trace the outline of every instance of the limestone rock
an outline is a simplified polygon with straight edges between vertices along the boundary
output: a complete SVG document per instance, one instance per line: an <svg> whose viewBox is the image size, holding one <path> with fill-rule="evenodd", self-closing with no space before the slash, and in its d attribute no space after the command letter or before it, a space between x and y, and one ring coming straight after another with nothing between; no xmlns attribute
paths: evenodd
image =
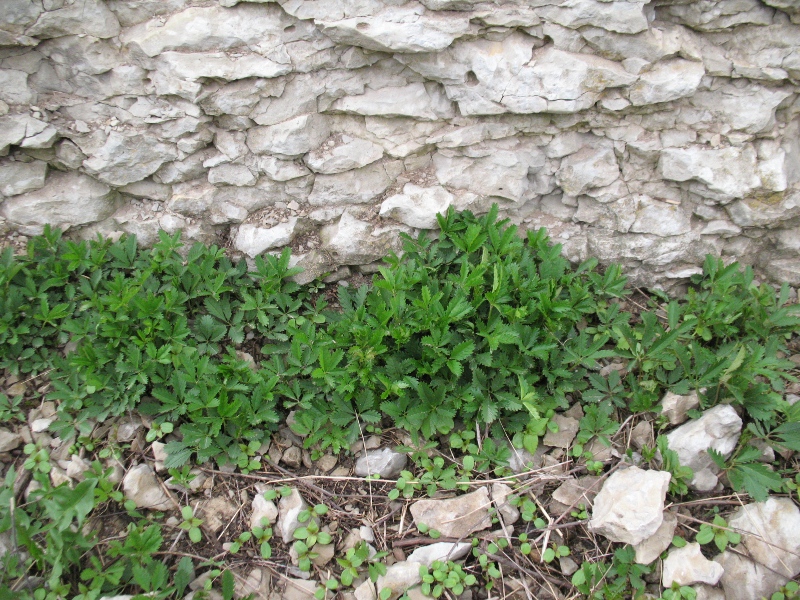
<svg viewBox="0 0 800 600"><path fill-rule="evenodd" d="M424 229L433 229L437 227L436 214L446 214L448 207L452 205L454 196L441 186L421 187L412 183L408 183L404 186L402 194L397 194L388 198L381 204L380 216L392 218L412 227Z"/></svg>
<svg viewBox="0 0 800 600"><path fill-rule="evenodd" d="M250 528L259 527L263 527L262 519L266 518L271 525L276 522L278 518L278 509L272 501L268 500L261 494L257 494L252 502L252 511L250 521Z"/></svg>
<svg viewBox="0 0 800 600"><path fill-rule="evenodd" d="M253 186L257 180L255 176L247 166L240 164L226 163L209 169L208 176L209 182L216 185Z"/></svg>
<svg viewBox="0 0 800 600"><path fill-rule="evenodd" d="M469 17L456 14L443 15L425 11L424 7L408 4L403 6L389 7L374 15L340 20L331 22L321 21L322 32L337 43L357 46L380 52L429 52L445 49L455 39L469 31Z"/></svg>
<svg viewBox="0 0 800 600"><path fill-rule="evenodd" d="M733 451L738 441L743 422L731 405L718 405L704 412L702 416L681 426L667 434L669 448L677 453L681 465L691 467L695 473L691 484L701 491L708 491L716 485L716 466L707 451L711 447L727 458Z"/></svg>
<svg viewBox="0 0 800 600"><path fill-rule="evenodd" d="M287 544L292 543L294 531L302 525L298 520L299 513L308 508L308 505L296 489L292 489L291 494L280 499L279 504L279 514L277 524L277 529L283 540Z"/></svg>
<svg viewBox="0 0 800 600"><path fill-rule="evenodd" d="M377 229L360 217L358 212L353 207L347 207L337 223L324 227L320 233L324 249L335 256L338 264L365 264L381 259L398 247L398 232L407 230L395 227L389 227ZM317 276L323 272L333 270L328 267L324 268Z"/></svg>
<svg viewBox="0 0 800 600"><path fill-rule="evenodd" d="M635 553L635 561L640 564L650 564L658 558L671 545L677 523L677 516L673 513L669 511L665 511L663 515L663 520L661 525L655 533L638 544L634 545Z"/></svg>
<svg viewBox="0 0 800 600"><path fill-rule="evenodd" d="M691 231L691 215L681 206L644 197L640 197L638 203L638 209L635 216L635 220L631 225L629 231L635 233L647 233L665 237L687 234Z"/></svg>
<svg viewBox="0 0 800 600"><path fill-rule="evenodd" d="M336 100L331 106L330 110L365 115L392 117L412 117L418 119L431 121L450 118L455 115L452 105L439 85L432 83L412 83L405 86L389 86L377 89L368 89L363 94L347 96Z"/></svg>
<svg viewBox="0 0 800 600"><path fill-rule="evenodd" d="M742 534L742 545L746 550L746 554L761 564L789 578L795 577L800 571L800 511L790 498L769 497L765 502L748 504L740 508L729 520L729 526Z"/></svg>
<svg viewBox="0 0 800 600"><path fill-rule="evenodd" d="M16 449L23 441L21 435L6 429L0 429L0 452L9 452Z"/></svg>
<svg viewBox="0 0 800 600"><path fill-rule="evenodd" d="M173 50L200 52L210 50L225 50L242 46L257 45L277 34L290 24L282 18L280 9L275 6L244 4L231 8L225 8L217 6L188 8L171 16L164 22L158 18L132 27L119 36L123 43L138 48L147 56L154 57L166 51Z"/></svg>
<svg viewBox="0 0 800 600"><path fill-rule="evenodd" d="M19 226L22 231L36 234L41 233L46 223L65 229L74 226L100 221L110 216L118 207L118 195L106 185L78 172L59 173L55 171L46 179L45 186L40 189L15 196L5 201L0 207L0 215L10 222Z"/></svg>
<svg viewBox="0 0 800 600"><path fill-rule="evenodd" d="M674 582L681 586L697 583L704 583L715 586L723 574L723 569L719 563L707 560L702 554L700 544L695 542L688 544L682 548L675 548L670 551L663 564L662 585L666 588L670 588Z"/></svg>
<svg viewBox="0 0 800 600"><path fill-rule="evenodd" d="M491 521L488 510L491 505L488 488L482 487L471 493L444 500L419 500L411 505L410 510L416 524L423 524L440 532L442 536L460 538L465 537L474 532L491 527Z"/></svg>
<svg viewBox="0 0 800 600"><path fill-rule="evenodd" d="M696 390L686 395L679 395L671 392L667 392L662 399L660 404L661 408L661 414L669 420L670 425L678 425L684 423L688 418L687 411L697 409L700 404L699 396Z"/></svg>
<svg viewBox="0 0 800 600"><path fill-rule="evenodd" d="M648 71L642 74L637 82L630 87L628 96L632 105L637 106L665 102L692 95L697 89L705 72L702 62L697 62L680 59L672 59L657 63Z"/></svg>
<svg viewBox="0 0 800 600"><path fill-rule="evenodd" d="M238 232L234 240L234 248L252 257L257 256L270 249L288 245L292 240L296 232L298 221L298 217L290 217L288 222L279 224L270 228L265 228L247 224L240 225Z"/></svg>
<svg viewBox="0 0 800 600"><path fill-rule="evenodd" d="M548 6L542 13L544 17L566 27L577 28L586 25L591 25L615 32L631 34L646 30L648 26L647 20L643 13L644 2L640 1L608 4L597 0L578 0L558 6Z"/></svg>
<svg viewBox="0 0 800 600"><path fill-rule="evenodd" d="M462 558L468 554L472 545L468 542L449 543L451 542L437 542L437 543L421 546L415 550L408 556L407 561L429 566L435 561L456 561Z"/></svg>
<svg viewBox="0 0 800 600"><path fill-rule="evenodd" d="M222 495L212 497L209 501L202 505L198 513L198 518L203 519L202 527L211 534L216 536L223 528L227 526L236 515L238 510L237 504L227 497Z"/></svg>
<svg viewBox="0 0 800 600"><path fill-rule="evenodd" d="M248 131L247 144L251 151L257 154L267 154L272 153L284 156L299 156L307 153L319 146L330 134L326 119L319 115L313 115L305 114L274 125L252 128Z"/></svg>
<svg viewBox="0 0 800 600"><path fill-rule="evenodd" d="M355 468L355 475L365 477L376 474L385 479L393 479L399 476L400 472L404 469L407 463L407 456L402 453L395 452L389 448L383 448L379 450L372 450L368 451L356 461Z"/></svg>
<svg viewBox="0 0 800 600"><path fill-rule="evenodd" d="M571 508L578 508L581 504L586 508L590 508L601 489L599 482L601 478L596 476L587 475L576 479L572 478L566 480L554 491L552 497L555 502L559 503L558 509L565 511Z"/></svg>
<svg viewBox="0 0 800 600"><path fill-rule="evenodd" d="M271 156L263 156L258 159L257 165L260 172L264 173L273 180L281 182L299 178L307 175L311 172L303 165L293 161L281 160Z"/></svg>
<svg viewBox="0 0 800 600"><path fill-rule="evenodd" d="M423 581L420 574L420 562L402 561L388 567L385 574L378 577L376 584L378 590L389 589L392 591L387 600L395 600L405 592L409 588Z"/></svg>
<svg viewBox="0 0 800 600"><path fill-rule="evenodd" d="M308 580L289 578L284 578L285 584L283 594L280 600L315 600L314 593L318 586L317 582L313 580Z"/></svg>
<svg viewBox="0 0 800 600"><path fill-rule="evenodd" d="M771 227L781 222L800 215L800 194L796 191L788 191L785 193L771 194L766 197L758 197L750 196L739 201L732 202L726 209L732 221L739 227Z"/></svg>
<svg viewBox="0 0 800 600"><path fill-rule="evenodd" d="M539 148L527 148L521 145L509 147L486 145L481 150L478 156L449 156L441 152L434 153L433 164L437 179L441 185L451 190L456 189L467 190L483 196L495 196L518 202L522 201L530 187L529 174L540 170L544 166L546 158Z"/></svg>
<svg viewBox="0 0 800 600"><path fill-rule="evenodd" d="M699 91L690 98L691 105L709 111L723 122L738 130L748 133L757 133L767 128L774 120L775 110L780 103L788 97L789 92L785 90L767 88L758 84L752 83L742 87L730 85L726 85L713 91Z"/></svg>
<svg viewBox="0 0 800 600"><path fill-rule="evenodd" d="M8 196L12 196L36 190L41 188L45 185L45 181L47 170L47 163L38 160L30 162L21 162L17 161L5 163L0 165L0 195Z"/></svg>
<svg viewBox="0 0 800 600"><path fill-rule="evenodd" d="M686 148L666 148L661 153L659 161L659 171L665 179L681 182L695 180L703 185L707 189L697 188L696 192L713 199L728 200L742 198L761 184L756 172L756 153L750 145L743 148L732 147L721 149L708 149L696 146Z"/></svg>
<svg viewBox="0 0 800 600"><path fill-rule="evenodd" d="M557 414L553 417L552 421L556 423L558 427L557 431L548 430L543 439L542 443L547 446L562 448L566 449L569 448L579 429L579 420L561 414Z"/></svg>
<svg viewBox="0 0 800 600"><path fill-rule="evenodd" d="M84 161L83 165L88 173L94 175L101 181L113 186L120 186L144 179L157 171L161 165L178 157L175 148L171 145L159 142L151 136L135 134L130 136L116 132L112 132L101 147L95 150L87 152L89 158Z"/></svg>
<svg viewBox="0 0 800 600"><path fill-rule="evenodd" d="M492 484L491 493L492 500L496 507L505 525L508 526L512 525L520 518L520 513L518 509L510 504L507 498L513 494L513 489L509 486L503 483L496 482Z"/></svg>
<svg viewBox="0 0 800 600"><path fill-rule="evenodd" d="M363 139L352 138L346 135L341 144L334 144L330 141L309 153L305 159L306 164L315 172L325 174L334 174L360 168L381 159L384 152L381 146Z"/></svg>
<svg viewBox="0 0 800 600"><path fill-rule="evenodd" d="M175 77L192 81L202 78L212 78L230 81L248 78L273 78L291 72L291 64L281 64L257 54L247 54L242 56L232 57L225 53L219 52L197 52L191 53L165 52L158 57L159 66L162 71Z"/></svg>
<svg viewBox="0 0 800 600"><path fill-rule="evenodd" d="M580 195L589 189L611 185L620 175L620 170L613 150L607 146L602 146L598 148L584 148L576 153L571 154L562 160L560 168L556 173L556 180L565 193L574 196Z"/></svg>
<svg viewBox="0 0 800 600"><path fill-rule="evenodd" d="M123 480L123 490L126 498L133 501L137 508L144 508L161 511L171 510L177 506L176 502L164 491L151 467L146 464L140 464L131 468L126 474Z"/></svg>
<svg viewBox="0 0 800 600"><path fill-rule="evenodd" d="M589 526L595 532L605 536L612 541L635 545L654 535L663 522L664 501L671 477L668 472L658 471L645 471L633 466L626 469L614 472L606 481L596 498Z"/></svg>
<svg viewBox="0 0 800 600"><path fill-rule="evenodd" d="M9 115L0 117L0 154L5 153L10 145L17 145L25 138L27 127L27 119L23 119L18 115Z"/></svg>
<svg viewBox="0 0 800 600"><path fill-rule="evenodd" d="M29 36L41 38L54 38L74 34L82 34L100 38L110 38L116 36L120 31L120 26L116 17L101 0L75 0L69 3L55 3L58 8L44 12L26 32Z"/></svg>
<svg viewBox="0 0 800 600"><path fill-rule="evenodd" d="M584 54L569 53L550 46L534 54L534 58L529 65L525 67L507 84L502 96L502 104L514 113L534 113L538 112L571 113L590 108L600 97L600 93L609 88L625 86L635 81L636 77L626 71L618 64L602 58Z"/></svg>
<svg viewBox="0 0 800 600"><path fill-rule="evenodd" d="M383 163L375 163L365 167L331 175L317 175L314 180L314 184L308 199L309 204L313 206L334 206L348 204L358 204L367 203L373 200L391 186L392 180Z"/></svg>
<svg viewBox="0 0 800 600"><path fill-rule="evenodd" d="M11 105L20 104L30 104L36 101L36 94L32 91L28 85L28 74L21 71L8 69L0 69L0 97L0 101Z"/></svg>

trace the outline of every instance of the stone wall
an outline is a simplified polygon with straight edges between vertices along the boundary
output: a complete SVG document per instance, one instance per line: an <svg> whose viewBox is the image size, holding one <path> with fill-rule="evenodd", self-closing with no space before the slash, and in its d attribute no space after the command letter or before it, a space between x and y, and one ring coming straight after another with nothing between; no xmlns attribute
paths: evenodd
<svg viewBox="0 0 800 600"><path fill-rule="evenodd" d="M666 285L696 272L707 252L754 264L769 278L800 284L800 107L800 6L796 0L495 0L426 0L404 3L387 0L1 0L0 11L0 210L3 229L22 235L38 233L48 221L80 237L132 233L151 244L160 228L197 240L223 242L249 257L290 244L311 274L375 261L396 243L398 231L435 227L434 214L450 205L483 213L495 201L522 229L546 226L569 258L621 262L638 283Z"/></svg>

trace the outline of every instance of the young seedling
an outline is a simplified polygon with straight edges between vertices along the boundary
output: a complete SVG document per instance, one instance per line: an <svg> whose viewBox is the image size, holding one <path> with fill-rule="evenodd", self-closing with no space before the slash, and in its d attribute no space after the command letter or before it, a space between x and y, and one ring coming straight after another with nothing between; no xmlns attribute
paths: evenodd
<svg viewBox="0 0 800 600"><path fill-rule="evenodd" d="M194 515L193 509L189 506L184 506L181 510L181 514L183 521L179 524L179 528L187 531L190 540L194 543L198 543L202 540L202 535L200 527L203 523L202 519L196 518Z"/></svg>
<svg viewBox="0 0 800 600"><path fill-rule="evenodd" d="M719 515L715 515L712 524L704 523L701 525L695 539L697 543L704 545L713 541L721 553L724 552L728 545L735 545L741 542L741 535L731 530L724 518Z"/></svg>

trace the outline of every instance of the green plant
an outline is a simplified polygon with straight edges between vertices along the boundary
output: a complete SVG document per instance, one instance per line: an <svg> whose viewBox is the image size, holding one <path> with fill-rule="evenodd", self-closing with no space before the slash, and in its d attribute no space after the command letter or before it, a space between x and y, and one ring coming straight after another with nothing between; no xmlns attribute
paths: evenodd
<svg viewBox="0 0 800 600"><path fill-rule="evenodd" d="M200 527L203 523L202 519L195 517L193 509L189 506L185 506L181 508L182 521L179 525L179 528L188 532L188 536L193 543L199 543L202 538L202 533Z"/></svg>
<svg viewBox="0 0 800 600"><path fill-rule="evenodd" d="M295 540L293 547L298 557L298 566L303 571L309 571L311 567L311 562L318 557L318 553L314 548L317 543L324 545L331 543L332 539L330 534L320 529L319 521L317 517L326 514L328 509L325 505L317 504L310 510L304 510L299 513L298 517L298 521L305 524L294 531L293 536Z"/></svg>
<svg viewBox="0 0 800 600"><path fill-rule="evenodd" d="M703 546L713 541L720 552L724 552L728 544L735 545L741 541L741 535L729 529L726 520L719 515L715 515L712 524L706 523L702 524L696 536L695 541Z"/></svg>
<svg viewBox="0 0 800 600"><path fill-rule="evenodd" d="M770 600L787 600L800 597L800 585L795 581L788 581L782 588L771 595Z"/></svg>
<svg viewBox="0 0 800 600"><path fill-rule="evenodd" d="M546 548L542 554L542 558L546 563L550 563L558 557L567 557L570 553L570 548L567 546L556 544L552 544L551 546Z"/></svg>
<svg viewBox="0 0 800 600"><path fill-rule="evenodd" d="M0 422L8 423L14 420L24 420L24 413L21 406L23 400L23 396L19 395L9 398L4 394L0 393Z"/></svg>
<svg viewBox="0 0 800 600"><path fill-rule="evenodd" d="M466 572L463 567L451 561L434 561L430 566L420 565L419 572L422 580L421 589L423 594L437 599L447 590L458 597L466 589L477 584L477 578L472 574Z"/></svg>
<svg viewBox="0 0 800 600"><path fill-rule="evenodd" d="M368 571L369 578L373 583L377 581L378 577L386 573L386 565L379 561L389 553L383 552L371 553L369 546L362 541L352 548L347 549L343 558L336 558L337 562L342 568L340 579L343 586L351 586L354 580L359 576L361 568L366 564Z"/></svg>
<svg viewBox="0 0 800 600"><path fill-rule="evenodd" d="M682 586L676 583L673 583L672 588L663 590L662 597L663 600L695 600L697 595L696 590L690 586Z"/></svg>
<svg viewBox="0 0 800 600"><path fill-rule="evenodd" d="M671 478L669 486L670 493L682 495L688 493L688 484L691 480L693 476L693 472L691 468L680 465L678 454L669 448L666 436L658 436L656 440L656 445L661 457L661 466L662 470L667 471L671 474Z"/></svg>

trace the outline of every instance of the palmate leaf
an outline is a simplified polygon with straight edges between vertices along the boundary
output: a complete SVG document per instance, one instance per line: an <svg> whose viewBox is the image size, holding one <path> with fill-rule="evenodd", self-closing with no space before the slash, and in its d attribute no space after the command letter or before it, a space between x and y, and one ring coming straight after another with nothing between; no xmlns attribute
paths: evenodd
<svg viewBox="0 0 800 600"><path fill-rule="evenodd" d="M727 475L733 489L740 492L743 488L756 502L763 502L768 498L769 490L776 491L780 491L783 486L783 481L779 474L772 471L765 465L761 463L749 462L736 464L728 470Z"/></svg>

